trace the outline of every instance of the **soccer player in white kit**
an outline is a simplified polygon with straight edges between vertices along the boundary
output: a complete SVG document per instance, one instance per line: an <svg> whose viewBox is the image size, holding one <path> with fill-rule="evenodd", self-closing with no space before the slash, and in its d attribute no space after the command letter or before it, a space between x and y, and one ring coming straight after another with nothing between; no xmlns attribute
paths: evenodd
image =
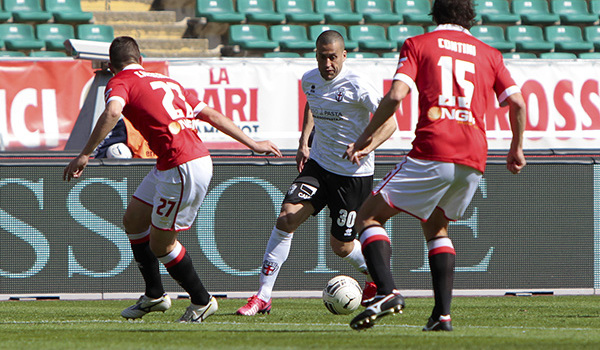
<svg viewBox="0 0 600 350"><path fill-rule="evenodd" d="M112 129L123 114L148 142L150 148L157 156L157 164L144 179L135 192L124 215L123 222L134 256L146 285L145 293L137 302L120 314L127 319L139 319L149 312L170 309L171 301L162 284L159 268L159 262L163 264L173 279L190 295L191 303L179 321L200 323L218 310L217 300L207 292L194 269L191 258L177 238L178 233L191 227L207 191L212 174L212 164L208 150L199 137L193 123L195 117L209 123L254 151L281 156L279 149L269 141L256 142L243 133L230 119L205 104L183 88L179 83L164 75L144 70L138 45L134 39L129 37L118 37L113 40L109 49L110 67L115 75L108 83L105 91L106 106L81 153L64 168L63 179L68 180L80 177L93 151Z"/></svg>
<svg viewBox="0 0 600 350"><path fill-rule="evenodd" d="M356 163L365 155L365 145L381 131L380 126L388 120L411 90L417 90L419 94L419 117L412 148L405 160L398 164L376 187L359 211L356 225L368 269L378 288L374 302L349 323L352 328L358 330L370 328L379 317L403 311L404 299L397 289L390 270L391 245L384 224L391 217L400 212L405 212L419 219L427 242L435 305L424 331L452 331L450 314L456 253L447 231L449 221L457 220L463 215L475 192L485 169L487 152L484 115L490 98L495 94L501 105L508 105L510 122L513 135L507 158L507 169L513 173L519 173L526 163L522 145L526 111L524 99L505 66L500 52L473 37L468 30L474 22L475 10L471 0L435 0L432 7L432 16L438 27L432 32L410 38L402 45L398 66L391 89L382 100L369 125L355 143L348 146L345 157Z"/></svg>
<svg viewBox="0 0 600 350"><path fill-rule="evenodd" d="M259 282L259 292L248 299L247 304L238 309L237 314L248 316L270 312L272 290L281 266L288 256L294 231L312 215L317 215L325 206L329 207L332 221L330 243L335 254L346 260L357 270L366 274L367 270L359 243L355 238L354 224L357 210L371 191L374 167L374 156L371 152L354 165L342 158L346 145L356 139L368 123L371 115L377 108L381 95L374 87L343 64L346 57L343 38L337 31L325 31L316 39L316 56L319 68L306 72L302 79L302 88L307 98L303 126L296 158L299 174L290 187L283 202L279 216L270 236L264 256ZM396 128L395 121L385 122L382 133L371 145L372 150L388 138ZM374 297L376 288L368 281L363 298ZM308 141L314 126L314 135L311 149Z"/></svg>

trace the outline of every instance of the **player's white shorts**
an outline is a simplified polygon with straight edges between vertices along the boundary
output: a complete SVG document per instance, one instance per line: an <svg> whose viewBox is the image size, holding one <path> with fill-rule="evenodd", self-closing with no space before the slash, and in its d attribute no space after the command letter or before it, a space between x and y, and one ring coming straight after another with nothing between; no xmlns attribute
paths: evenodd
<svg viewBox="0 0 600 350"><path fill-rule="evenodd" d="M408 157L396 165L373 190L374 195L380 193L388 204L392 207L410 214L425 222L437 207L443 210L445 217L450 220L458 220L465 212L478 186L482 173L470 167L458 164L418 159Z"/></svg>
<svg viewBox="0 0 600 350"><path fill-rule="evenodd" d="M205 156L164 171L159 170L155 167L148 173L136 190L133 196L138 199L153 206L151 221L153 226L162 230L186 230L190 228L194 221L200 206L206 194L212 175L212 162L210 156Z"/></svg>

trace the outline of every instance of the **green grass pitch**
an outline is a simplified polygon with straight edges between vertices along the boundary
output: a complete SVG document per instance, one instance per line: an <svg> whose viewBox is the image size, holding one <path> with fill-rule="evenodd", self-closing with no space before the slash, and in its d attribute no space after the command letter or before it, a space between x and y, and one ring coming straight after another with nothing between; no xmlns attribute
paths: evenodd
<svg viewBox="0 0 600 350"><path fill-rule="evenodd" d="M172 308L165 313L150 313L140 321L126 321L120 317L120 311L131 304L134 300L80 301L0 301L0 349L268 349L452 349L600 349L600 296L536 296L531 297L458 297L453 300L453 320L454 332L438 333L420 331L430 313L433 301L429 298L406 298L407 305L403 314L382 318L373 329L358 332L349 328L348 323L353 316L336 316L328 313L320 299L274 299L272 314L252 317L235 316L236 309L245 303L243 299L219 299L219 311L201 324L180 324L176 322L189 302L185 300L174 300Z"/></svg>

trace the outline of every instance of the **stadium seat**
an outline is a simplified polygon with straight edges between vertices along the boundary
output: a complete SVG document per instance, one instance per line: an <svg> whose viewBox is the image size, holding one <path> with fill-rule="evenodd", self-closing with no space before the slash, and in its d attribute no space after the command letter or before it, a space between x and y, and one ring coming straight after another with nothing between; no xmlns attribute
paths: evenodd
<svg viewBox="0 0 600 350"><path fill-rule="evenodd" d="M23 52L19 51L0 51L0 57L24 57L27 55Z"/></svg>
<svg viewBox="0 0 600 350"><path fill-rule="evenodd" d="M50 23L45 24L40 24L36 25L36 37L39 39L44 41L47 50L54 50L63 51L65 50L64 41L68 39L72 39L75 38L74 28L70 24Z"/></svg>
<svg viewBox="0 0 600 350"><path fill-rule="evenodd" d="M577 58L576 54L567 52L543 52L545 53L540 53L539 58L542 59L575 59Z"/></svg>
<svg viewBox="0 0 600 350"><path fill-rule="evenodd" d="M585 40L594 44L595 50L596 51L600 51L600 26L589 26L584 28L584 36Z"/></svg>
<svg viewBox="0 0 600 350"><path fill-rule="evenodd" d="M244 14L245 14L247 22L258 23L264 23L277 24L284 23L286 18L284 14L275 12L273 2L272 0L236 0L238 12Z"/></svg>
<svg viewBox="0 0 600 350"><path fill-rule="evenodd" d="M512 0L511 4L512 12L521 17L521 24L527 25L532 24L547 25L560 24L560 17L556 14L550 12L548 2L547 0Z"/></svg>
<svg viewBox="0 0 600 350"><path fill-rule="evenodd" d="M394 0L394 12L403 16L403 24L429 24L433 23L432 17L429 14L431 10L431 6L429 0Z"/></svg>
<svg viewBox="0 0 600 350"><path fill-rule="evenodd" d="M397 24L403 22L403 17L400 15L392 11L392 5L391 0L355 0L355 8L357 13L361 13L365 19L365 23L384 23Z"/></svg>
<svg viewBox="0 0 600 350"><path fill-rule="evenodd" d="M503 28L501 26L491 25L480 25L471 27L470 32L478 39L502 52L513 51L515 50L516 46L514 42L506 41Z"/></svg>
<svg viewBox="0 0 600 350"><path fill-rule="evenodd" d="M558 14L563 25L573 24L577 24L581 25L586 24L593 24L598 22L599 18L598 14L593 14L589 12L586 0L551 0L551 9L552 13Z"/></svg>
<svg viewBox="0 0 600 350"><path fill-rule="evenodd" d="M232 0L196 0L196 16L200 18L206 18L207 22L230 23L240 23L244 22L246 18L244 14L239 13L235 11Z"/></svg>
<svg viewBox="0 0 600 350"><path fill-rule="evenodd" d="M507 52L509 53L504 53L502 54L503 58L508 59L536 59L537 55L533 53L525 52Z"/></svg>
<svg viewBox="0 0 600 350"><path fill-rule="evenodd" d="M324 15L327 23L351 23L357 24L363 22L363 15L353 11L349 0L315 0L315 11Z"/></svg>
<svg viewBox="0 0 600 350"><path fill-rule="evenodd" d="M263 54L263 57L268 58L298 58L302 57L299 53L293 52L267 52ZM314 57L314 51L312 54L313 54Z"/></svg>
<svg viewBox="0 0 600 350"><path fill-rule="evenodd" d="M325 18L323 14L315 12L313 4L311 0L276 0L276 4L277 12L284 14L288 23L324 23Z"/></svg>
<svg viewBox="0 0 600 350"><path fill-rule="evenodd" d="M395 42L398 48L402 46L405 40L411 37L422 34L424 33L424 29L422 26L414 25L396 25L388 27L388 37L390 41Z"/></svg>
<svg viewBox="0 0 600 350"><path fill-rule="evenodd" d="M583 59L600 59L600 52L584 52L578 54L578 58Z"/></svg>
<svg viewBox="0 0 600 350"><path fill-rule="evenodd" d="M507 0L475 0L476 21L485 24L491 23L492 24L504 23L511 24L520 24L521 17L512 13L510 10L509 5Z"/></svg>
<svg viewBox="0 0 600 350"><path fill-rule="evenodd" d="M45 10L53 14L54 22L63 23L89 23L93 18L92 12L86 12L82 11L80 0L44 0Z"/></svg>
<svg viewBox="0 0 600 350"><path fill-rule="evenodd" d="M287 50L315 50L315 42L308 39L306 28L301 25L285 25L278 25L270 26L269 31L271 40L278 42L280 47Z"/></svg>
<svg viewBox="0 0 600 350"><path fill-rule="evenodd" d="M379 55L375 53L369 52L348 52L347 55L348 58L379 58Z"/></svg>
<svg viewBox="0 0 600 350"><path fill-rule="evenodd" d="M589 9L590 13L598 15L600 15L600 0L589 0Z"/></svg>
<svg viewBox="0 0 600 350"><path fill-rule="evenodd" d="M546 39L551 42L554 42L555 46L555 51L566 52L577 52L586 51L591 52L594 48L594 43L585 41L583 38L581 29L577 26L564 26L560 25L558 26L548 26L544 28Z"/></svg>
<svg viewBox="0 0 600 350"><path fill-rule="evenodd" d="M10 21L12 17L12 13L8 11L6 11L2 9L0 9L0 22L6 22Z"/></svg>
<svg viewBox="0 0 600 350"><path fill-rule="evenodd" d="M348 28L348 32L350 40L357 41L359 45L359 50L391 50L396 48L397 46L396 42L388 41L386 35L386 31L384 27L377 25L355 25Z"/></svg>
<svg viewBox="0 0 600 350"><path fill-rule="evenodd" d="M31 51L29 54L30 57L68 57L65 52L57 51Z"/></svg>
<svg viewBox="0 0 600 350"><path fill-rule="evenodd" d="M278 43L269 39L267 29L264 25L254 24L241 24L239 25L231 25L229 29L229 44L234 45L239 45L241 49L250 50L266 50L271 51L277 48L279 45Z"/></svg>
<svg viewBox="0 0 600 350"><path fill-rule="evenodd" d="M48 22L52 17L52 13L42 10L41 4L40 0L3 0L4 10L12 13L13 21L18 23L21 22Z"/></svg>
<svg viewBox="0 0 600 350"><path fill-rule="evenodd" d="M111 42L114 38L114 31L113 27L108 25L90 24L81 24L76 27L76 33L77 39L86 40L107 42Z"/></svg>
<svg viewBox="0 0 600 350"><path fill-rule="evenodd" d="M308 58L316 59L316 52L308 52L301 54L301 57Z"/></svg>
<svg viewBox="0 0 600 350"><path fill-rule="evenodd" d="M344 39L345 43L346 50L350 51L354 50L358 48L358 42L348 39L346 27L342 25L330 25L324 24L326 25L313 25L308 28L309 40L315 41L320 34L324 31L329 30L334 30L340 33Z"/></svg>
<svg viewBox="0 0 600 350"><path fill-rule="evenodd" d="M516 47L516 51L550 51L554 50L554 43L545 40L543 31L541 27L528 25L517 25L515 26L508 26L506 29L506 36L507 40L515 43Z"/></svg>
<svg viewBox="0 0 600 350"><path fill-rule="evenodd" d="M384 52L386 53L382 53L381 57L384 58L392 58L398 60L399 58L400 53L398 52Z"/></svg>
<svg viewBox="0 0 600 350"><path fill-rule="evenodd" d="M33 26L29 24L21 23L6 23L4 24L0 24L0 40L4 40L5 46L8 50L18 51L21 50L40 50L45 47L44 41L36 39Z"/></svg>

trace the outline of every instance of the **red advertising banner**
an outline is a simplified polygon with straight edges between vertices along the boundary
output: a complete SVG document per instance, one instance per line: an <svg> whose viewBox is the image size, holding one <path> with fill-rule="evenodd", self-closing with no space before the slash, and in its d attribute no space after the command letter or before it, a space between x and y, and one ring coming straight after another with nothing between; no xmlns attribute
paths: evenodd
<svg viewBox="0 0 600 350"><path fill-rule="evenodd" d="M94 78L94 71L89 60L44 60L0 61L0 150L21 151L30 151L63 150L79 114L82 105ZM143 64L150 69L167 75L168 71L166 62L149 62Z"/></svg>

